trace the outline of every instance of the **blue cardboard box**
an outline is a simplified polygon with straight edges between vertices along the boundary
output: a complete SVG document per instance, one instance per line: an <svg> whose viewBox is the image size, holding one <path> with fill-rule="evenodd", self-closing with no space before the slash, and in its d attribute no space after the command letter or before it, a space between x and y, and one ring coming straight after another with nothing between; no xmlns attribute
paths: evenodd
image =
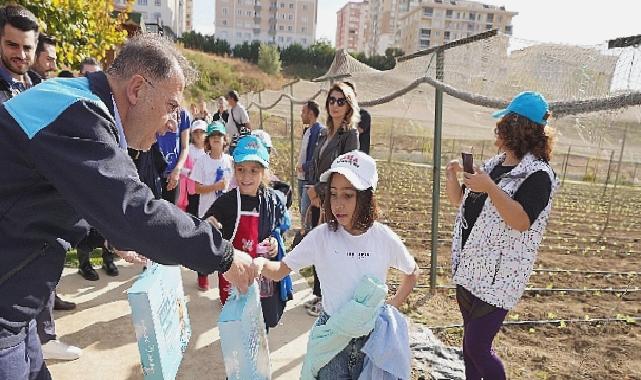
<svg viewBox="0 0 641 380"><path fill-rule="evenodd" d="M175 379L179 367L191 335L191 330L182 283L181 270L179 266L168 266L152 263L143 274L139 277L128 291L128 298L131 309L141 360L141 364L145 380L164 380Z"/></svg>
<svg viewBox="0 0 641 380"><path fill-rule="evenodd" d="M220 314L218 324L226 374L229 380L271 380L271 373L268 343L258 288L256 281L245 295L240 295L235 288Z"/></svg>

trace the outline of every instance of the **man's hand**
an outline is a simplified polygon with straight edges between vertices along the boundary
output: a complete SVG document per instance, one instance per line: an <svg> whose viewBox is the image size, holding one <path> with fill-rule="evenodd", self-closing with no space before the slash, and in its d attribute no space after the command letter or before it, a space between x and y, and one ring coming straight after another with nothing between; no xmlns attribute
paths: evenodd
<svg viewBox="0 0 641 380"><path fill-rule="evenodd" d="M167 189L169 191L170 191L177 187L180 176L181 168L180 170L177 166L170 174L168 178Z"/></svg>
<svg viewBox="0 0 641 380"><path fill-rule="evenodd" d="M124 260L129 263L137 264L141 264L145 265L146 264L148 259L134 251L124 251L114 250L114 253Z"/></svg>
<svg viewBox="0 0 641 380"><path fill-rule="evenodd" d="M297 165L296 169L298 173L302 173L300 174L304 173L303 167L302 164L298 164L300 165Z"/></svg>
<svg viewBox="0 0 641 380"><path fill-rule="evenodd" d="M256 266L253 262L251 257L246 252L235 250L232 264L228 271L223 274L225 279L238 289L243 294L247 292L248 288L258 276L258 271Z"/></svg>

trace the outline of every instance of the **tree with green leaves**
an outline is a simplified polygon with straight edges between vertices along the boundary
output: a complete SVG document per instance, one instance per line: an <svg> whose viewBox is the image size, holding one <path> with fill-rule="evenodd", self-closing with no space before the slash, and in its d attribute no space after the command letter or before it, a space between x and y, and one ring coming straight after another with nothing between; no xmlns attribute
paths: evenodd
<svg viewBox="0 0 641 380"><path fill-rule="evenodd" d="M56 38L58 42L57 51L58 61L62 66L77 67L84 58L93 57L101 61L107 57L108 52L113 50L127 39L127 32L119 28L126 19L134 0L127 0L127 5L123 12L114 13L114 2L106 0L101 1L73 0L18 0L12 2L23 6L33 12L40 22L42 31Z"/></svg>
<svg viewBox="0 0 641 380"><path fill-rule="evenodd" d="M281 64L280 53L276 45L261 44L259 48L259 53L258 64L259 68L268 74L273 75L280 74L281 70Z"/></svg>

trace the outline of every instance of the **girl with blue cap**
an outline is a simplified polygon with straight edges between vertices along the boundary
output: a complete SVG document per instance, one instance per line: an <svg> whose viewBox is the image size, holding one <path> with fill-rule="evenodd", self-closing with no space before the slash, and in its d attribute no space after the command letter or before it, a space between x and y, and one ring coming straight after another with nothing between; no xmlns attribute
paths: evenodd
<svg viewBox="0 0 641 380"><path fill-rule="evenodd" d="M282 241L278 236L289 228L289 217L283 201L274 190L267 186L267 172L270 162L269 153L258 137L251 135L240 138L234 152L234 176L237 187L219 196L203 217L213 217L221 227L222 235L232 242L235 248L248 253L254 258L261 254L260 251L271 260L280 260L284 252ZM291 280L286 280L273 283L273 294L260 294L264 319L268 329L277 325L288 300L292 299ZM219 274L219 288L221 304L225 303L230 293L230 284Z"/></svg>

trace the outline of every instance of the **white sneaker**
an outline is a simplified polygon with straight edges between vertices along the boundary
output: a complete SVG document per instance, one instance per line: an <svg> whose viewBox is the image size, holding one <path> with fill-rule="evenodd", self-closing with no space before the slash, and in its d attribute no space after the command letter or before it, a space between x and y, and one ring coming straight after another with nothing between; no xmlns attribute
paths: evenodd
<svg viewBox="0 0 641 380"><path fill-rule="evenodd" d="M42 348L43 356L45 360L49 359L56 360L75 360L79 358L83 350L77 347L68 345L58 340L52 340L41 346Z"/></svg>

